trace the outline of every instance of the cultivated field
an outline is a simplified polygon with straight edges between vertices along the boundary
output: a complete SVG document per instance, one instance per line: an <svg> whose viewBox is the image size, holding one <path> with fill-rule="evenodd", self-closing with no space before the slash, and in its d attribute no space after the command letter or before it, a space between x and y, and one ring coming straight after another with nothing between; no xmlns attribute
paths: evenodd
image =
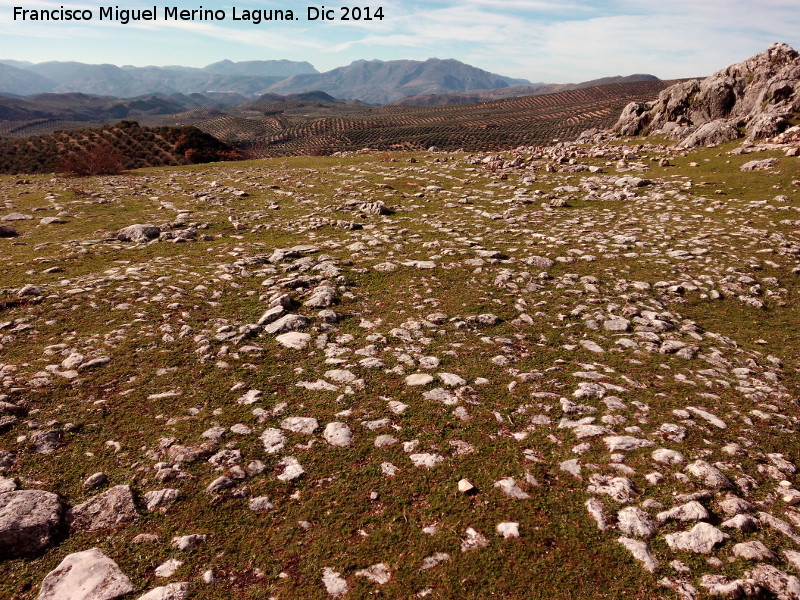
<svg viewBox="0 0 800 600"><path fill-rule="evenodd" d="M383 150L425 150L433 146L446 150L498 150L524 145L551 143L553 139L574 139L586 128L611 126L627 102L651 100L672 81L646 81L607 85L552 94L523 97L470 105L417 107L403 106L373 107L298 100L273 102L224 110L196 109L176 114L140 117L138 130L106 124L101 130L87 128L104 124L52 119L39 119L28 121L0 121L0 135L9 139L0 140L0 173L53 172L59 152L80 150L84 142L103 137L124 153L128 168L185 164L184 156L174 148L177 136L167 133L179 126L191 125L257 158L302 155L324 155L367 148Z"/></svg>

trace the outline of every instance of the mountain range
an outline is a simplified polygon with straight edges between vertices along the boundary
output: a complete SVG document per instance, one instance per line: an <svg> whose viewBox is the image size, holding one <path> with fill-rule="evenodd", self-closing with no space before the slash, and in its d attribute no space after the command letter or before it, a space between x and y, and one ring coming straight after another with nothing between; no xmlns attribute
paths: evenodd
<svg viewBox="0 0 800 600"><path fill-rule="evenodd" d="M268 93L285 95L319 90L336 97L378 104L390 103L410 95L463 93L473 90L494 89L520 85L530 85L530 81L497 75L452 59L444 60L433 58L424 61L402 60L389 61L362 60L320 74L310 63L284 60L265 60L234 62L225 60L200 68L176 66L155 67L116 66L109 64L88 64L77 62L55 62L33 63L11 60L0 60L0 94L7 96L25 96L44 93L77 93L124 98L152 95L227 93L252 98Z"/></svg>

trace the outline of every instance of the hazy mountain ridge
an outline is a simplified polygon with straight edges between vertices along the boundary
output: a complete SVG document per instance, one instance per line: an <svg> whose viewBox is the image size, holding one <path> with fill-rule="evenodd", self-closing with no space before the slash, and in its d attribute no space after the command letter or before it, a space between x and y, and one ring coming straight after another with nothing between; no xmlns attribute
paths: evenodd
<svg viewBox="0 0 800 600"><path fill-rule="evenodd" d="M312 89L318 89L337 97L355 98L366 102L383 104L393 102L409 95L462 92L478 89L506 88L513 83L517 84L521 81L497 75L452 59L431 58L423 62L408 60L384 61L356 61L350 65L319 74L307 74L290 77L271 86L268 91L283 94L295 93Z"/></svg>
<svg viewBox="0 0 800 600"><path fill-rule="evenodd" d="M0 60L0 93L20 95L79 92L93 95L126 98L156 94L223 92L253 97L269 93L285 95L319 90L338 98L354 99L370 103L388 103L410 95L464 92L477 89L503 88L531 82L491 73L452 59L429 59L425 61L400 60L394 61L356 61L350 65L319 73L310 63L280 60L234 62L225 60L199 68L175 66L158 67L154 66L141 67L54 61L34 64L10 60Z"/></svg>
<svg viewBox="0 0 800 600"><path fill-rule="evenodd" d="M32 64L8 60L0 60L0 91L23 95L47 92L58 93L78 92L95 95L128 98L150 94L164 94L206 92L226 92L253 96L263 92L271 85L292 74L317 72L310 63L281 60L275 61L248 61L237 63L222 61L201 69L177 66L158 67L154 66L141 67L54 61Z"/></svg>

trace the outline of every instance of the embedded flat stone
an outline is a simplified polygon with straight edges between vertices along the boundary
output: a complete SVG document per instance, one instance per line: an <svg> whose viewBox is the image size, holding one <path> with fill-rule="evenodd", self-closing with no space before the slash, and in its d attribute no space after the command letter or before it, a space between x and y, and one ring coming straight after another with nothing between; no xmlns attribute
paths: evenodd
<svg viewBox="0 0 800 600"><path fill-rule="evenodd" d="M293 331L279 335L275 338L278 343L285 347L293 349L304 349L311 343L311 334Z"/></svg>
<svg viewBox="0 0 800 600"><path fill-rule="evenodd" d="M413 374L406 377L405 380L406 385L411 386L421 386L429 384L434 380L433 376L428 374L416 373L418 374Z"/></svg>
<svg viewBox="0 0 800 600"><path fill-rule="evenodd" d="M122 572L117 564L97 548L67 555L56 568L45 576L37 600L113 600L132 593L135 589L126 575Z"/></svg>
<svg viewBox="0 0 800 600"><path fill-rule="evenodd" d="M669 547L674 550L681 550L704 554L708 554L718 544L729 538L729 536L710 524L702 522L695 525L691 530L672 534L665 535L665 539Z"/></svg>

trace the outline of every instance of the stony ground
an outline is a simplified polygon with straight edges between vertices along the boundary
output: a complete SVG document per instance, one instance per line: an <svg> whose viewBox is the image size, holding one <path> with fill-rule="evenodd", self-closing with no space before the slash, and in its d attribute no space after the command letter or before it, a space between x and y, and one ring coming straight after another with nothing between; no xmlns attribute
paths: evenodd
<svg viewBox="0 0 800 600"><path fill-rule="evenodd" d="M360 598L693 598L724 594L800 598L800 491L796 490L800 391L800 160L782 147L740 149L737 144L687 153L653 142L628 141L590 146L562 145L497 155L429 154L366 154L141 171L104 179L0 179L0 220L20 235L0 240L0 556L0 598L60 598L88 566L105 577L95 598Z"/></svg>

